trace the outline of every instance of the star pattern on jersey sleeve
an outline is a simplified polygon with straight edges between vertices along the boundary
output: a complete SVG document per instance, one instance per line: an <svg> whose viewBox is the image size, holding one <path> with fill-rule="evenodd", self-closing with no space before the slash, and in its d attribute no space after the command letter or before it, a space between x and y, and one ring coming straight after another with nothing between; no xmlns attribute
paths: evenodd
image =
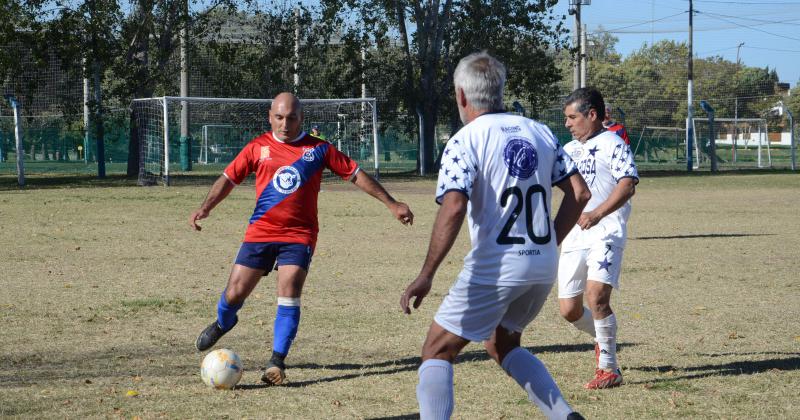
<svg viewBox="0 0 800 420"><path fill-rule="evenodd" d="M561 146L557 144L554 150L556 157L554 160L553 167L551 174L551 183L556 184L572 173L577 170L576 164L565 150Z"/></svg>
<svg viewBox="0 0 800 420"><path fill-rule="evenodd" d="M613 177L617 182L624 177L633 177L638 179L638 171L633 160L633 154L629 146L621 142L616 145L611 155L610 167Z"/></svg>
<svg viewBox="0 0 800 420"><path fill-rule="evenodd" d="M443 154L439 174L437 194L437 202L441 202L441 199L446 192L455 190L464 192L469 197L474 183L474 177L477 172L477 166L473 161L466 148L464 141L454 138L447 145Z"/></svg>

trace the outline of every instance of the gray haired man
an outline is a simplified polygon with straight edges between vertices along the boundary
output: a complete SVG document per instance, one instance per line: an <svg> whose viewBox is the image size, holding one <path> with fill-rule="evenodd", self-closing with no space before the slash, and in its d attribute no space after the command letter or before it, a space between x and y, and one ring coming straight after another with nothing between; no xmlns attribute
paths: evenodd
<svg viewBox="0 0 800 420"><path fill-rule="evenodd" d="M472 249L465 259L463 268L438 310L423 346L417 395L422 419L448 419L453 413L453 361L469 341L483 341L488 354L528 393L529 398L550 419L582 419L569 406L543 363L520 345L522 331L540 311L556 279L558 256L557 245L575 223L590 198L590 192L570 157L565 153L550 130L544 124L503 111L503 94L506 72L502 63L483 52L467 56L460 61L454 73L455 96L460 116L465 126L450 139L443 153L437 186L436 200L441 206L437 214L426 259L418 276L406 289L401 298L403 312L410 313L409 302L417 309L430 290L435 272L455 241L464 219L468 215ZM554 222L550 217L551 185L558 187L566 193Z"/></svg>

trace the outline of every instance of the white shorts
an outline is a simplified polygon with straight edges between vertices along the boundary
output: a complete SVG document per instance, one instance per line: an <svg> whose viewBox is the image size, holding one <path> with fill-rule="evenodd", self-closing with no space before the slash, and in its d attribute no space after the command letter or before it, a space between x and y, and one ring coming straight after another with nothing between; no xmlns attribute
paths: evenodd
<svg viewBox="0 0 800 420"><path fill-rule="evenodd" d="M445 297L434 318L435 322L448 331L465 339L475 342L485 341L491 337L499 324L508 330L521 333L540 311L546 300L552 287L552 283L544 284L524 284L517 286L505 286L473 284L459 278Z"/></svg>
<svg viewBox="0 0 800 420"><path fill-rule="evenodd" d="M571 298L584 293L587 279L607 284L618 290L623 254L623 249L610 245L603 244L594 248L562 252L559 260L558 277L558 298Z"/></svg>

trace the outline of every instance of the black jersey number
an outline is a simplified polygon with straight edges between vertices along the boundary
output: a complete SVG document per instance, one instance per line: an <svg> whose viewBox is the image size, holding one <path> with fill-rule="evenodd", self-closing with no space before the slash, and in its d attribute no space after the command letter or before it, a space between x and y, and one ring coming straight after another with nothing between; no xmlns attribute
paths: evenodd
<svg viewBox="0 0 800 420"><path fill-rule="evenodd" d="M543 245L551 241L551 235L549 219L549 211L547 207L546 189L537 183L528 188L524 195L520 187L514 186L506 189L502 194L500 200L500 205L505 208L513 196L516 199L512 210L503 228L497 237L496 242L501 245L524 244L526 241L524 237L517 237L508 235L524 208L525 212L526 228L528 236L535 244ZM545 215L548 221L547 226L547 233L543 236L537 236L534 231L533 226L533 195L540 192L540 197L545 211Z"/></svg>

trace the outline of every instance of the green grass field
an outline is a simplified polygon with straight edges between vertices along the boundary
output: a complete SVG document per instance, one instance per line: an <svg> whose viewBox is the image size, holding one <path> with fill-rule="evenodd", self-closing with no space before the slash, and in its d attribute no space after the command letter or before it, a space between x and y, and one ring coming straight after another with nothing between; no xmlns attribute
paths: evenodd
<svg viewBox="0 0 800 420"><path fill-rule="evenodd" d="M192 347L197 333L210 322L253 205L252 186L241 186L205 221L202 233L190 230L187 215L201 202L209 185L140 188L121 180L73 184L68 179L38 188L0 191L0 240L4 251L0 260L0 354L0 418L413 418L417 412L415 390L420 347L431 318L459 269L469 244L466 228L440 271L431 294L418 312L406 317L399 309L399 294L416 274L423 259L435 211L433 180L388 182L386 187L415 210L417 223L411 228L397 224L380 204L346 183L325 184L320 197L321 235L305 289L301 328L289 358L288 386L266 388L258 382L269 351L275 304L274 277L266 277L242 309L238 326L219 343L240 354L246 370L239 389L219 392L202 385L198 367L204 355ZM572 406L589 418L797 418L800 407L800 276L798 272L800 177L795 174L733 174L718 176L643 177L635 201L620 290L611 301L620 323L619 355L627 384L614 390L589 392L581 388L594 372L591 342L558 316L554 293L522 342L547 364ZM455 366L456 419L542 418L521 389L488 358L480 344L471 344Z"/></svg>

